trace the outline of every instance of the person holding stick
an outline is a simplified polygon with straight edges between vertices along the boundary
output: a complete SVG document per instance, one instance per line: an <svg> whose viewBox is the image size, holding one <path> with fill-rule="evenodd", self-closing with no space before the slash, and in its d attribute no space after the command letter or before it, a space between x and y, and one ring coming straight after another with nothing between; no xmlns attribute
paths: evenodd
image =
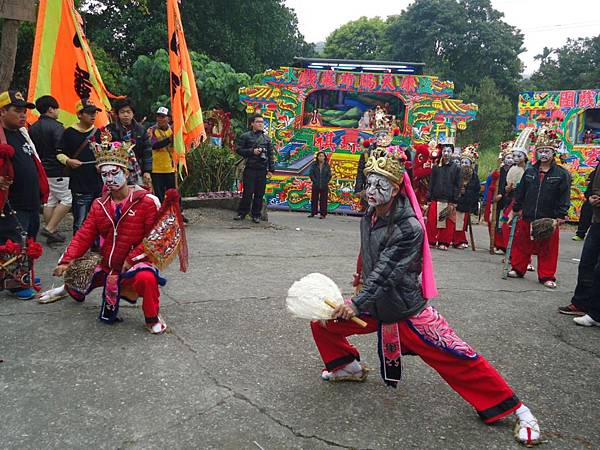
<svg viewBox="0 0 600 450"><path fill-rule="evenodd" d="M487 360L459 337L443 316L427 303L427 299L437 296L432 263L422 214L408 176L404 169L405 156L398 146L375 150L368 159L365 170L367 181L366 193L369 209L360 222L362 271L359 291L351 300L334 307L332 320L311 322L312 334L325 366L320 378L328 382L345 381L365 381L368 370L359 363L360 356L356 348L348 342L347 337L356 334L378 333L378 344L382 378L387 385L396 387L402 375L402 354L416 354L436 370L453 389L472 405L486 424L491 424L513 413L518 417L514 436L521 444L530 445L540 443L540 428L533 414L518 398L506 382ZM350 321L355 315L367 323L364 327Z"/></svg>
<svg viewBox="0 0 600 450"><path fill-rule="evenodd" d="M465 147L461 156L461 184L460 193L457 202L456 212L454 225L455 229L453 236L453 247L460 249L464 249L468 247L466 232L470 222L470 215L477 206L480 190L480 183L476 168L476 163L479 157L477 152L478 144L474 144ZM472 240L473 248L474 244Z"/></svg>

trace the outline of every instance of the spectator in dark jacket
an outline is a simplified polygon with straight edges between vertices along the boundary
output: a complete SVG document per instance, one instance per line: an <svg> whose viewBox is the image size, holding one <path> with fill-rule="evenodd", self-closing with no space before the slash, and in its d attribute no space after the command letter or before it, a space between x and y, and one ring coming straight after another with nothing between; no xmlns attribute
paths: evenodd
<svg viewBox="0 0 600 450"><path fill-rule="evenodd" d="M245 158L245 167L243 175L243 194L238 209L238 214L233 220L243 220L248 213L251 213L252 219L254 223L259 223L260 221L267 178L274 170L274 159L272 145L270 138L264 132L264 118L259 114L255 114L250 117L250 124L251 130L241 135L238 139L236 145L236 152L241 156Z"/></svg>
<svg viewBox="0 0 600 450"><path fill-rule="evenodd" d="M317 153L316 159L312 166L311 166L309 175L312 182L311 207L311 211L310 218L314 217L320 211L320 219L324 219L327 214L328 195L329 191L328 186L332 176L331 169L328 163L326 155L323 151Z"/></svg>
<svg viewBox="0 0 600 450"><path fill-rule="evenodd" d="M48 178L50 192L48 200L43 209L44 225L41 229L41 234L46 237L48 244L65 242L66 237L57 231L58 226L71 209L72 197L69 187L69 177L64 174L64 166L56 159L64 130L63 124L57 120L59 115L59 104L54 97L47 95L36 99L36 108L40 114L39 120L32 125L29 130L30 136L35 145Z"/></svg>
<svg viewBox="0 0 600 450"><path fill-rule="evenodd" d="M454 230L450 222L456 207L460 190L460 166L452 163L451 160L454 150L452 145L445 145L441 151L441 160L440 165L433 166L430 181L428 196L430 203L428 210L427 225L427 230L429 241L432 245L437 243L440 250L447 250L453 238ZM440 214L444 212L445 218Z"/></svg>
<svg viewBox="0 0 600 450"><path fill-rule="evenodd" d="M570 197L571 177L567 170L555 163L554 155L559 143L544 137L546 132L540 131L541 136L536 143L537 160L536 164L526 169L516 191L513 211L521 220L517 223L513 243L511 259L512 269L507 275L512 278L520 278L524 276L533 253L538 255L538 281L551 289L556 288L556 275L559 247L559 225L566 220L570 204ZM531 236L531 223L536 220L545 218L556 219L554 230L550 238L539 241L532 241Z"/></svg>
<svg viewBox="0 0 600 450"><path fill-rule="evenodd" d="M126 98L115 101L113 111L116 116L116 121L105 127L111 132L113 141L131 141L135 143L134 151L136 161L130 161L129 174L129 178L128 182L131 184L142 184L148 187L152 187L152 146L148 134L142 125L134 119L135 111L131 100ZM143 180L138 180L140 176Z"/></svg>

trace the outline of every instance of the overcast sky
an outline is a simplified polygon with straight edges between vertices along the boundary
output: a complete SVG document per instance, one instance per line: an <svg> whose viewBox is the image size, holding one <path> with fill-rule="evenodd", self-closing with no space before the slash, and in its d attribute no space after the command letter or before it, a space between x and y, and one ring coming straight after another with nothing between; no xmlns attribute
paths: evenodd
<svg viewBox="0 0 600 450"><path fill-rule="evenodd" d="M494 8L504 13L506 22L520 29L524 34L526 51L520 55L526 66L525 73L530 74L538 67L533 57L540 53L544 47L558 47L563 45L568 38L589 37L600 35L600 0L491 0ZM286 5L294 9L298 17L300 31L308 42L324 41L331 32L345 23L363 16L372 17L378 16L384 18L390 15L398 14L410 4L413 0L285 0Z"/></svg>

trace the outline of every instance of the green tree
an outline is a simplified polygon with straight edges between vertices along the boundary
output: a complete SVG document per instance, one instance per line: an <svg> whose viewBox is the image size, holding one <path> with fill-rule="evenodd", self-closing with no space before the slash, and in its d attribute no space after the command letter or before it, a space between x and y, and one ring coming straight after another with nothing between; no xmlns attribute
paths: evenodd
<svg viewBox="0 0 600 450"><path fill-rule="evenodd" d="M237 72L227 64L215 61L205 55L190 51L190 56L202 107L205 110L220 108L232 113L232 118L241 120L245 117L243 107L239 101L238 89L250 84L250 77L246 74ZM160 105L169 105L169 89L170 75L168 54L165 49L160 49L150 56L141 55L132 66L130 74L125 81L125 90L135 103L139 116L150 115Z"/></svg>
<svg viewBox="0 0 600 450"><path fill-rule="evenodd" d="M600 45L600 35L593 38L568 39L565 45L559 48L544 48L543 52L535 57L540 61L540 68L523 84L524 88L539 90L584 89L600 88L600 82Z"/></svg>
<svg viewBox="0 0 600 450"><path fill-rule="evenodd" d="M369 60L381 58L384 51L383 47L386 24L380 17L368 18L363 16L357 20L346 23L331 33L326 40L323 55L328 58L351 59L364 59Z"/></svg>
<svg viewBox="0 0 600 450"><path fill-rule="evenodd" d="M460 97L467 102L476 103L479 107L479 111L476 120L470 123L466 130L458 135L460 144L479 143L482 149L497 149L499 143L510 138L513 130L514 112L513 105L509 98L501 93L497 87L493 79L489 77L485 77L478 86L468 86L460 93Z"/></svg>
<svg viewBox="0 0 600 450"><path fill-rule="evenodd" d="M298 30L296 13L285 5L283 0L257 0L253 1L235 0L195 0L182 2L181 13L189 49L203 52L215 60L229 62L237 71L256 73L268 68L291 63L294 56L310 56L314 51L311 45L307 44ZM86 12L87 34L90 39L111 53L123 67L131 66L140 55L151 56L158 48L165 48L167 44L166 9L164 0L129 1L125 0L82 0L82 10Z"/></svg>
<svg viewBox="0 0 600 450"><path fill-rule="evenodd" d="M502 93L511 97L516 96L522 65L518 57L523 50L523 35L514 27L503 21L503 14L492 7L491 0L417 0L399 15L389 17L386 31L387 53L390 59L409 61L423 61L428 65L428 71L435 73L444 78L454 81L459 91L468 85L476 87L485 76L492 78Z"/></svg>

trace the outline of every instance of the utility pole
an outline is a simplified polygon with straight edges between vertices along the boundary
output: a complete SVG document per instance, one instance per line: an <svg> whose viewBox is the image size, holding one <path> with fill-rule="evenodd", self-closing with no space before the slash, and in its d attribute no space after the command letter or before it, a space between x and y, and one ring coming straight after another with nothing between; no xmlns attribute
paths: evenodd
<svg viewBox="0 0 600 450"><path fill-rule="evenodd" d="M0 0L0 19L2 19L2 29L0 45L0 92L7 90L11 85L14 72L18 41L18 34L20 22L24 21L35 22L38 0Z"/></svg>

